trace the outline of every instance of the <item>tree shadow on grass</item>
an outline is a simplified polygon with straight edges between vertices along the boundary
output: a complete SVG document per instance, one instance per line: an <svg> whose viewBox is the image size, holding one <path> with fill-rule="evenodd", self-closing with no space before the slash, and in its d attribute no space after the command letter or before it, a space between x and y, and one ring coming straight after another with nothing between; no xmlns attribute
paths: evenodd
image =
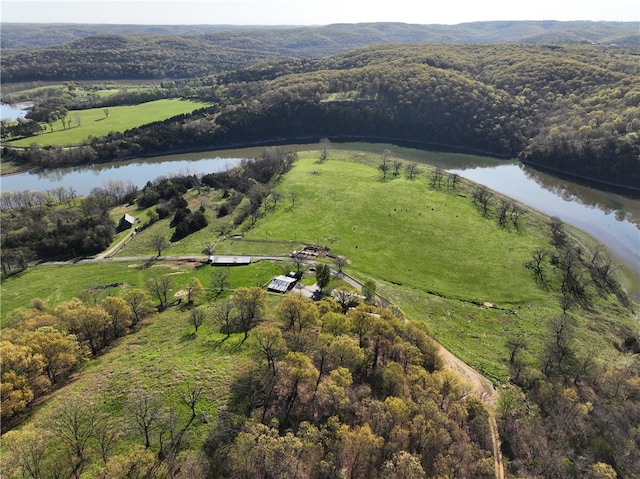
<svg viewBox="0 0 640 479"><path fill-rule="evenodd" d="M197 335L197 333L195 332L187 332L182 335L180 339L180 342L184 342L193 341L196 339Z"/></svg>
<svg viewBox="0 0 640 479"><path fill-rule="evenodd" d="M233 336L226 337L226 336L220 339L210 339L206 344L206 348L212 350L217 350L230 352L235 351L240 348L243 344L242 337L238 338Z"/></svg>

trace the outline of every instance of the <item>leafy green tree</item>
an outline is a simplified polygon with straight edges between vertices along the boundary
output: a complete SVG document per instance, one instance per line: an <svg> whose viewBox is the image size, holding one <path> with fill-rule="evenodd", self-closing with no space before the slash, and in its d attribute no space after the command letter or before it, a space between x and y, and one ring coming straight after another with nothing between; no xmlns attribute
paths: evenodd
<svg viewBox="0 0 640 479"><path fill-rule="evenodd" d="M359 373L360 369L364 364L366 359L364 351L358 346L357 341L349 336L343 335L335 338L330 343L328 351L328 359L332 369L340 367L344 367L350 370L353 375Z"/></svg>
<svg viewBox="0 0 640 479"><path fill-rule="evenodd" d="M285 424L287 424L295 406L300 402L304 403L308 403L311 399L316 386L319 375L318 371L313 364L312 359L303 353L289 351L281 362L282 372L282 380L285 393L283 396L284 401L282 417Z"/></svg>
<svg viewBox="0 0 640 479"><path fill-rule="evenodd" d="M322 332L330 334L334 336L346 335L346 334L350 333L351 327L351 318L341 313L330 311L321 316Z"/></svg>
<svg viewBox="0 0 640 479"><path fill-rule="evenodd" d="M283 337L282 333L279 328L265 325L260 325L255 328L254 341L259 352L260 357L266 360L267 368L275 375L276 363L287 351L287 344Z"/></svg>
<svg viewBox="0 0 640 479"><path fill-rule="evenodd" d="M426 479L426 474L421 464L420 458L411 454L406 451L401 451L394 454L392 458L384 463L383 466L381 478L384 479Z"/></svg>
<svg viewBox="0 0 640 479"><path fill-rule="evenodd" d="M187 303L190 305L204 297L205 293L204 287L202 285L200 281L197 277L192 277L189 281L187 288Z"/></svg>
<svg viewBox="0 0 640 479"><path fill-rule="evenodd" d="M348 388L352 385L353 381L351 372L347 368L339 367L336 369L332 370L326 378L319 383L317 391L317 399L320 408L324 413L324 417L329 417L345 411L350 402L348 394Z"/></svg>
<svg viewBox="0 0 640 479"><path fill-rule="evenodd" d="M246 341L249 333L263 318L266 308L266 294L260 287L242 287L236 289L232 297L235 312L234 321L239 332L244 333L242 344Z"/></svg>
<svg viewBox="0 0 640 479"><path fill-rule="evenodd" d="M27 406L35 397L34 389L37 389L37 380L44 368L44 359L41 355L36 353L28 346L17 345L7 341L0 341L2 352L0 357L1 375L1 414L4 421L25 410Z"/></svg>
<svg viewBox="0 0 640 479"><path fill-rule="evenodd" d="M362 295L364 296L364 300L366 304L375 304L376 292L376 283L371 280L367 280L362 286Z"/></svg>
<svg viewBox="0 0 640 479"><path fill-rule="evenodd" d="M114 296L108 296L101 301L101 305L106 311L110 318L113 338L117 338L125 335L132 322L133 312L130 305L122 297Z"/></svg>
<svg viewBox="0 0 640 479"><path fill-rule="evenodd" d="M382 449L384 445L384 439L374 434L368 424L364 424L345 431L341 434L342 446L342 459L341 461L347 472L347 476L353 479L365 479L371 477L374 470L379 470L380 462L382 458Z"/></svg>
<svg viewBox="0 0 640 479"><path fill-rule="evenodd" d="M31 426L26 427L9 431L3 435L3 474L10 478L17 477L35 479L41 479L46 477L46 457L47 449L49 449L50 434L45 431L35 429Z"/></svg>
<svg viewBox="0 0 640 479"><path fill-rule="evenodd" d="M132 312L131 325L136 326L140 321L153 312L154 308L153 304L149 295L146 291L138 288L132 288L124 291L122 297L129 306Z"/></svg>
<svg viewBox="0 0 640 479"><path fill-rule="evenodd" d="M312 301L305 296L298 294L288 294L279 302L275 309L275 314L277 318L283 320L285 324L285 330L295 330L300 331L306 326L317 324L318 318L318 312L316 307Z"/></svg>
<svg viewBox="0 0 640 479"><path fill-rule="evenodd" d="M316 280L317 284L321 291L324 291L329 284L331 277L331 271L329 265L322 263L316 264Z"/></svg>
<svg viewBox="0 0 640 479"><path fill-rule="evenodd" d="M59 304L54 309L54 313L71 334L75 334L80 341L84 341L90 348L92 355L97 355L106 345L106 338L109 338L108 332L111 322L108 312L101 305L89 305L77 299L73 299Z"/></svg>
<svg viewBox="0 0 640 479"><path fill-rule="evenodd" d="M44 369L50 382L55 385L58 381L67 377L81 358L81 349L75 336L69 334L65 334L51 327L42 327L33 332L26 333L20 340L21 343L31 348L33 352L40 355L44 362Z"/></svg>

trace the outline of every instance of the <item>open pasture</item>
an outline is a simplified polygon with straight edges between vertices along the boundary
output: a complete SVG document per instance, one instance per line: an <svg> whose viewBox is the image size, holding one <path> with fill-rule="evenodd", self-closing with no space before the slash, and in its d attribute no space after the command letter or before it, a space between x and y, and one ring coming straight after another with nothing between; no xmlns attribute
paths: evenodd
<svg viewBox="0 0 640 479"><path fill-rule="evenodd" d="M208 105L205 103L179 99L163 99L136 105L118 106L69 111L66 118L67 128L60 119L51 124L41 124L46 129L37 136L11 141L10 146L21 147L27 147L33 144L40 146L70 146L77 145L92 137L102 137L107 135L111 132L121 132L147 124L168 119L175 116L192 112Z"/></svg>

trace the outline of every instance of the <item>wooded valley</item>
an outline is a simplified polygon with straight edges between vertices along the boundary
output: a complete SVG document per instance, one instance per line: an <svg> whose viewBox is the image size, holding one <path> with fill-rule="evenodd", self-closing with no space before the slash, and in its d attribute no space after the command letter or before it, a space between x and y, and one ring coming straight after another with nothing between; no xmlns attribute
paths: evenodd
<svg viewBox="0 0 640 479"><path fill-rule="evenodd" d="M2 192L2 226L2 475L12 479L219 479L344 479L543 478L634 479L640 466L640 335L636 302L626 292L616 264L603 247L570 226L444 170L381 152L331 151L331 143L355 138L505 158L638 192L640 183L640 39L637 23L488 22L450 27L391 24L336 25L316 28L230 29L219 27L54 26L2 25L2 101L32 103L25 119L2 122L2 162L20 170L45 170L154 155L250 145L268 145L260 155L219 173L150 178L142 188L114 180L80 198L71 186L44 192ZM103 136L82 135L81 111L98 110L96 124L134 113L137 105L170 100L193 111L114 129ZM296 278L297 290L284 295L267 290L268 281L280 274ZM77 130L81 142L36 143L56 130ZM317 142L317 150L290 152L278 145L300 141ZM306 247L327 253L309 261L296 253ZM244 265L216 264L215 259L249 257Z"/></svg>
<svg viewBox="0 0 640 479"><path fill-rule="evenodd" d="M640 98L637 47L575 44L378 44L330 56L312 57L316 50L283 51L282 39L297 32L267 30L259 33L219 32L226 40L224 49L204 36L126 35L91 36L68 45L23 51L6 56L2 65L3 88L10 90L12 82L49 80L81 82L101 80L161 80L153 90L117 96L82 95L38 90L9 96L13 100L33 100L37 104L28 117L43 123L67 111L137 103L162 98L186 98L209 102L210 108L127 131L115 131L106 137L88 139L76 149L5 149L2 156L27 168L47 168L121 159L144 155L326 137L370 139L411 143L431 148L445 148L517 158L533 165L633 189L640 183ZM18 131L6 127L7 134L31 135L38 131L23 125ZM316 47L331 50L330 41L315 40Z"/></svg>

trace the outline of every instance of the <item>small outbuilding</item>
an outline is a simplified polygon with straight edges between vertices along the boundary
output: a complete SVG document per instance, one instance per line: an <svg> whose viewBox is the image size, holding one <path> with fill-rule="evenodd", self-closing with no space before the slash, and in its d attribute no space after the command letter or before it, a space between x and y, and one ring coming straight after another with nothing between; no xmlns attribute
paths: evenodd
<svg viewBox="0 0 640 479"><path fill-rule="evenodd" d="M267 288L270 291L282 293L286 293L294 287L297 281L296 278L281 275L273 278L272 279Z"/></svg>
<svg viewBox="0 0 640 479"><path fill-rule="evenodd" d="M251 263L251 256L236 256L214 255L210 255L207 260L208 263L214 266L226 266L247 265Z"/></svg>
<svg viewBox="0 0 640 479"><path fill-rule="evenodd" d="M135 218L129 214L125 213L121 218L119 221L118 227L118 231L123 231L131 228L135 223Z"/></svg>

